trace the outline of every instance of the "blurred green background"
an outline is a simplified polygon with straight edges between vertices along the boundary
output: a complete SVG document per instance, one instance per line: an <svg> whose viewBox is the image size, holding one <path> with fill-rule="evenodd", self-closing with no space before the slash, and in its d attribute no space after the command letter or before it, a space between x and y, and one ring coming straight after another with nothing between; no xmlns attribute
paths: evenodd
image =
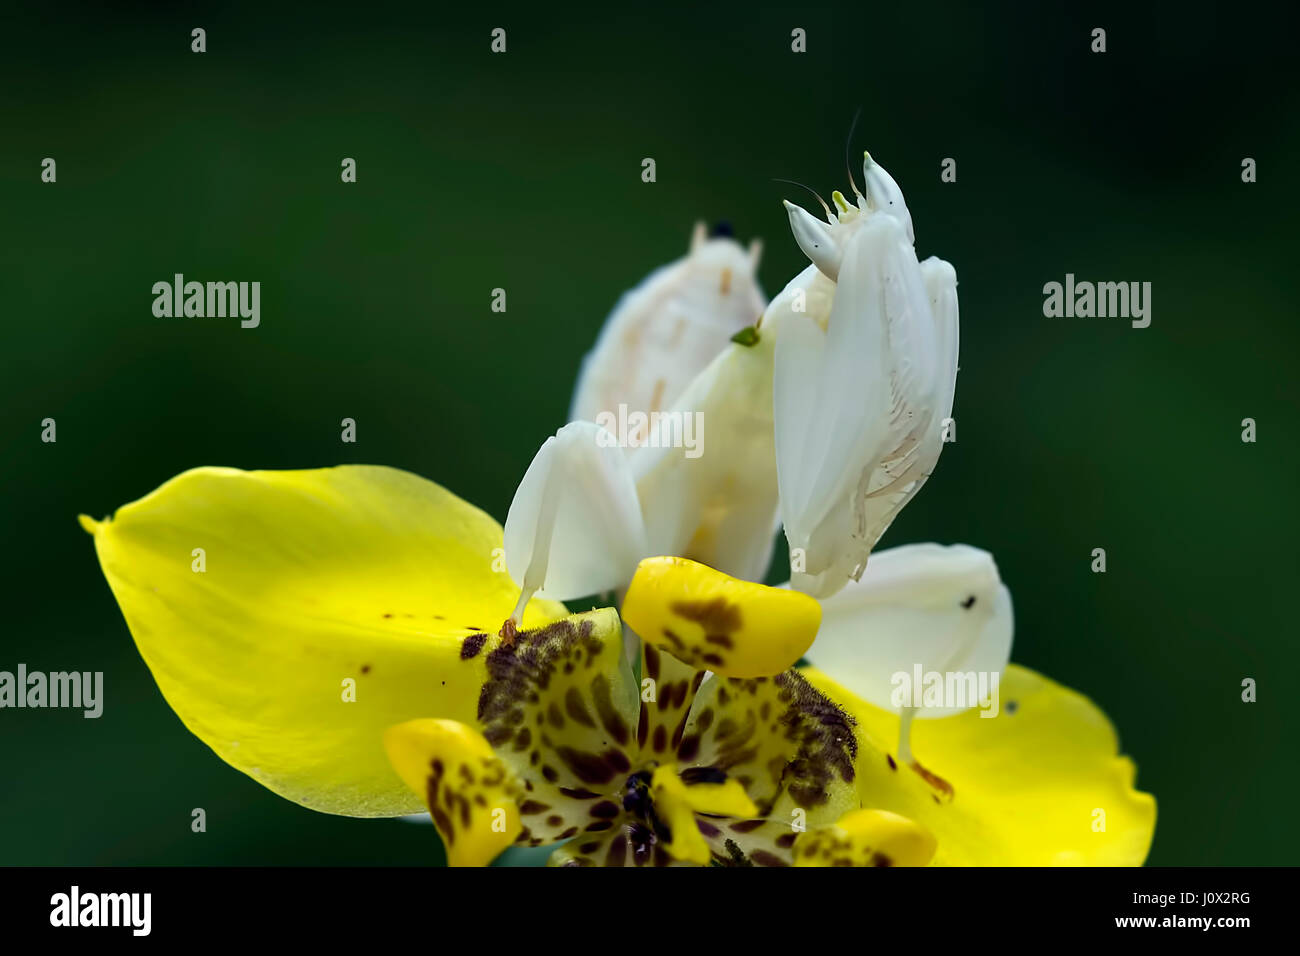
<svg viewBox="0 0 1300 956"><path fill-rule="evenodd" d="M442 859L433 828L322 816L287 803L219 761L169 711L135 649L75 514L106 515L190 466L310 467L355 461L399 466L436 480L503 519L516 484L540 442L563 423L578 362L621 292L684 251L695 219L730 220L740 238L766 240L761 279L770 296L803 266L779 200L806 198L773 177L844 189L844 140L855 109L864 108L853 151L869 148L906 189L921 257L938 253L958 268L963 323L957 442L881 544L964 541L993 551L1016 602L1015 658L1089 694L1108 712L1160 808L1151 864L1279 864L1297 862L1296 665L1296 179L1300 127L1290 25L1256 6L1203 4L1065 12L1034 3L991 10L946 3L882 5L479 7L203 5L183 13L144 4L77 4L0 14L0 518L1 668L104 670L106 713L93 722L72 711L0 711L0 862L11 864L425 863ZM1142 331L1119 319L1044 319L1041 287L1070 271L1081 279L1153 282L1153 324ZM151 285L172 275L262 281L262 322L153 318ZM340 418L357 419L359 443L339 443ZM1092 27L1108 29L1108 53L1088 52ZM508 54L488 52L494 26L508 29ZM207 808L208 833L190 833L190 808ZM342 157L358 159L357 184L339 182ZM207 29L208 53L190 53L190 29ZM58 184L38 181L45 156L58 160ZM1243 677L1259 681L1259 703L1240 702ZM808 53L789 52L794 26L808 30ZM508 313L489 311L494 286L508 289ZM1108 573L1089 572L1092 548L1107 549ZM940 183L942 158L957 159L958 182ZM1258 160L1258 183L1240 181L1244 156ZM1258 443L1239 441L1245 416L1258 421ZM57 444L39 441L44 417L57 419ZM644 156L657 159L658 183L640 181Z"/></svg>

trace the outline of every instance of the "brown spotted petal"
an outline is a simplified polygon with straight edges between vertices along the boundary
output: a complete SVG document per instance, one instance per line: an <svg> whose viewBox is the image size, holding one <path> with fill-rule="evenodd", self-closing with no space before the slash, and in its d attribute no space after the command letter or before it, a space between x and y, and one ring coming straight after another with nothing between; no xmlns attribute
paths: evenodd
<svg viewBox="0 0 1300 956"><path fill-rule="evenodd" d="M769 818L744 819L702 816L696 822L711 848L714 866L738 866L780 867L793 865L792 848L800 834L789 821Z"/></svg>
<svg viewBox="0 0 1300 956"><path fill-rule="evenodd" d="M775 821L789 830L797 826L810 827L833 821L843 813L858 806L854 783L857 742L852 718L793 669L769 678L739 679L713 677L705 682L698 694L679 749L681 764L717 769L738 780L759 809L758 816Z"/></svg>
<svg viewBox="0 0 1300 956"><path fill-rule="evenodd" d="M624 820L608 832L581 835L555 850L548 859L548 866L591 867L595 866L630 867L650 866L661 867L695 865L673 859L666 850L663 841L657 838L648 826L642 823Z"/></svg>
<svg viewBox="0 0 1300 956"><path fill-rule="evenodd" d="M449 866L484 866L516 839L522 829L518 807L524 788L475 729L455 720L426 718L405 722L389 728L384 735L384 746L392 767L411 790L423 796L435 826L443 840Z"/></svg>
<svg viewBox="0 0 1300 956"><path fill-rule="evenodd" d="M651 557L641 561L621 605L623 618L644 640L699 669L729 677L746 678L774 675L794 666L811 645L820 625L821 609L817 601L799 592L738 580L705 565L679 557Z"/></svg>
<svg viewBox="0 0 1300 956"><path fill-rule="evenodd" d="M656 812L649 821L627 814L612 831L601 834L583 834L560 847L549 857L548 866L597 866L698 866L697 862L675 858L668 850L673 833L666 829L666 824ZM746 866L779 867L793 865L792 849L799 834L788 824L778 820L731 817L698 813L692 822L707 845L711 866Z"/></svg>
<svg viewBox="0 0 1300 956"><path fill-rule="evenodd" d="M884 810L865 808L848 813L833 825L816 829L800 836L794 847L795 866L808 867L874 867L923 866L931 862L937 848L937 839L927 828L903 816Z"/></svg>
<svg viewBox="0 0 1300 956"><path fill-rule="evenodd" d="M604 609L566 618L540 629L519 632L510 646L492 637L486 657L487 678L481 692L477 711L483 734L499 758L512 768L523 783L525 794L519 806L524 828L517 842L535 846L592 833L610 832L622 811L621 797L627 777L633 769L638 700L637 689L624 655L619 618L614 610Z"/></svg>
<svg viewBox="0 0 1300 956"><path fill-rule="evenodd" d="M640 771L629 778L623 801L624 812L607 834L585 834L567 843L551 856L550 866L697 866L709 864L717 855L707 834L718 832L705 819L705 815L750 814L757 810L740 787L719 771L695 768L679 773L673 764L660 764L654 768Z"/></svg>
<svg viewBox="0 0 1300 956"><path fill-rule="evenodd" d="M642 702L637 728L637 740L643 761L673 762L683 737L690 710L706 672L696 669L648 643L642 641Z"/></svg>

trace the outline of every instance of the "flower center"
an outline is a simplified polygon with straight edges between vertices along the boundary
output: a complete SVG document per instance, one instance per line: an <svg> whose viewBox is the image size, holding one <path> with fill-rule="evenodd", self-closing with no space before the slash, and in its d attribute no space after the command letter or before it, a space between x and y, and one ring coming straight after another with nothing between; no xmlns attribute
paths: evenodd
<svg viewBox="0 0 1300 956"><path fill-rule="evenodd" d="M657 845L671 843L672 831L656 812L651 794L652 770L643 770L628 776L623 787L622 805L625 812L631 819L624 824L628 842L637 865L644 865L651 860Z"/></svg>
<svg viewBox="0 0 1300 956"><path fill-rule="evenodd" d="M642 770L628 777L624 785L622 803L623 808L629 815L643 821L648 819L653 810L653 802L650 795L650 784L652 773L648 770Z"/></svg>

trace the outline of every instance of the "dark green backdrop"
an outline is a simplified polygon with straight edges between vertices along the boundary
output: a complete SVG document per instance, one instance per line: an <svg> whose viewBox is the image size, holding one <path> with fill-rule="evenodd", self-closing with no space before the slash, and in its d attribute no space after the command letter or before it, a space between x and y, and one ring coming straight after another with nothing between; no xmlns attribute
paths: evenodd
<svg viewBox="0 0 1300 956"><path fill-rule="evenodd" d="M856 107L864 107L854 149L870 148L907 190L921 253L950 259L960 274L962 345L957 442L883 543L967 541L993 551L1016 600L1015 659L1089 693L1112 717L1160 807L1152 864L1294 863L1296 768L1296 247L1297 101L1288 25L1257 5L1185 3L1164 10L1063 13L1029 5L990 10L943 4L733 6L713 12L662 4L403 11L368 2L287 12L261 2L176 12L140 4L0 14L0 563L0 668L104 670L107 708L98 722L67 711L0 711L0 863L417 863L442 859L432 828L322 816L286 803L220 762L171 714L139 659L75 514L107 514L190 466L307 467L354 461L395 465L437 480L503 519L515 485L540 441L562 424L578 362L617 296L655 266L683 254L694 219L730 219L740 237L767 241L760 277L771 295L803 265L778 201L802 196L772 177L802 179L825 193L844 186L844 137ZM262 327L243 332L234 320L154 319L150 286L172 274L262 281ZM1041 286L1069 271L1081 278L1153 282L1153 324L1140 331L1117 319L1044 319ZM508 54L488 52L493 26L508 29ZM1089 53L1091 27L1108 29L1108 53ZM343 156L358 159L359 183L339 183ZM788 50L793 26L809 31L806 56ZM1109 573L1089 573L1092 548L1107 548ZM1241 678L1259 680L1259 703L1240 702ZM208 53L189 52L192 27L208 29ZM358 421L358 444L339 443L343 416ZM58 160L58 184L38 181L43 157ZM189 832L193 806L207 808L208 833ZM494 286L508 289L509 313L489 311ZM58 419L58 444L40 443L44 417ZM1244 156L1258 160L1259 183L1240 182ZM957 159L958 183L940 183L942 158ZM642 157L657 159L658 183L641 183ZM1245 416L1258 420L1258 443L1239 441Z"/></svg>

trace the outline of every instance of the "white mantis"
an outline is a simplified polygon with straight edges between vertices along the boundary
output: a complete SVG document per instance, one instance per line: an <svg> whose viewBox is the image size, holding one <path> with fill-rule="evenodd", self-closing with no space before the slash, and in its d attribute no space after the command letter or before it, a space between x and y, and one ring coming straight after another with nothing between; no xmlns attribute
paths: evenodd
<svg viewBox="0 0 1300 956"><path fill-rule="evenodd" d="M864 192L853 186L855 204L836 191L824 221L787 202L790 229L811 263L767 305L748 338L726 341L761 298L752 269L757 256L732 243L704 244L697 232L691 257L652 275L616 309L582 371L573 405L575 417L591 418L613 403L702 413L710 426L708 453L692 460L673 448L620 449L592 422L571 423L542 446L519 487L506 524L506 563L522 590L520 609L534 591L562 600L625 587L640 557L665 554L692 558L737 577L760 581L767 572L776 530L783 526L791 554L791 586L823 602L823 625L808 657L865 700L902 713L900 756L910 761L909 728L912 718L945 716L954 706L899 706L890 695L892 673L909 669L1001 671L1008 663L1013 627L1011 601L989 553L965 546L914 545L872 554L875 544L935 469L954 399L959 335L955 269L940 258L917 259L911 215L895 180L867 154L863 164ZM708 302L705 293L726 270L728 305Z"/></svg>
<svg viewBox="0 0 1300 956"><path fill-rule="evenodd" d="M755 277L762 246L756 239L746 249L729 237L721 226L708 236L703 222L695 224L688 255L658 269L622 297L609 316L592 351L583 359L570 410L570 420L596 421L601 413L616 412L620 405L647 415L670 407L709 361L724 348L731 337L762 314L766 301Z"/></svg>

